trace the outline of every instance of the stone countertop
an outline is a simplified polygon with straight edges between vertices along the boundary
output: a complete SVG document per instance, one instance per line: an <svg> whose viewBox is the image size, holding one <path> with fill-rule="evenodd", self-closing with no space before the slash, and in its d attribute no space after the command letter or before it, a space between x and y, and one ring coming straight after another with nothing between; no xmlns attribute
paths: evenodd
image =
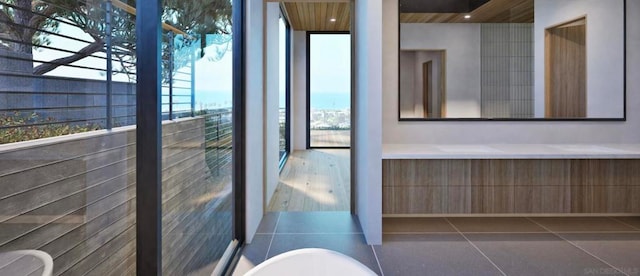
<svg viewBox="0 0 640 276"><path fill-rule="evenodd" d="M640 159L640 144L465 144L383 144L382 153L382 159Z"/></svg>

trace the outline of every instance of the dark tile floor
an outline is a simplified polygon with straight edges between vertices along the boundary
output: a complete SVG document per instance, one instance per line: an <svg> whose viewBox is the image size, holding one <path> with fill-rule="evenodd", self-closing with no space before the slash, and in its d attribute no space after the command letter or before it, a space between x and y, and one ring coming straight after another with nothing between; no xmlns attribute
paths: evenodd
<svg viewBox="0 0 640 276"><path fill-rule="evenodd" d="M233 275L241 275L256 265L271 257L290 250L311 247L319 247L337 251L353 257L381 275L640 275L640 217L598 217L480 218L384 218L383 223L383 245L367 245L357 221L348 212L311 212L287 213L268 213L263 219L257 234L252 243L245 246L242 258Z"/></svg>

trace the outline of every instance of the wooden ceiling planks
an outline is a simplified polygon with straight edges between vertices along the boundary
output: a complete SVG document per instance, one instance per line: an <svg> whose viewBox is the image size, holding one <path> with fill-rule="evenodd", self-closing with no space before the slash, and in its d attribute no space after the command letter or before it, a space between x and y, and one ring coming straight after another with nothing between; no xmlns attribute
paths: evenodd
<svg viewBox="0 0 640 276"><path fill-rule="evenodd" d="M534 9L533 0L492 0L470 13L471 19L464 19L464 13L404 13L399 16L402 23L532 23L534 16ZM348 2L342 1L321 2L317 0L299 0L295 2L291 1L286 1L282 2L285 12L289 19L292 29L300 31L349 31L350 27L350 6ZM331 18L336 18L335 22L330 21Z"/></svg>
<svg viewBox="0 0 640 276"><path fill-rule="evenodd" d="M348 2L282 2L285 12L288 16L292 29L298 31L349 31L350 27L350 6ZM335 22L330 21L335 17Z"/></svg>
<svg viewBox="0 0 640 276"><path fill-rule="evenodd" d="M468 14L472 17L466 20L464 17L467 13L402 13L400 16L400 23L533 23L534 17L534 0L492 0Z"/></svg>

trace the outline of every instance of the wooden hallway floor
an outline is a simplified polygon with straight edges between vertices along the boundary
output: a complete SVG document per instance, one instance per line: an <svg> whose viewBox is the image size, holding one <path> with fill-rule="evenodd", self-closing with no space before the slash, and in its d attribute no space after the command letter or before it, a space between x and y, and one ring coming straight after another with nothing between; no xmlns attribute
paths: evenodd
<svg viewBox="0 0 640 276"><path fill-rule="evenodd" d="M350 205L350 149L313 149L315 150L293 151L280 174L280 181L268 207L268 211L277 212L320 211L349 211Z"/></svg>

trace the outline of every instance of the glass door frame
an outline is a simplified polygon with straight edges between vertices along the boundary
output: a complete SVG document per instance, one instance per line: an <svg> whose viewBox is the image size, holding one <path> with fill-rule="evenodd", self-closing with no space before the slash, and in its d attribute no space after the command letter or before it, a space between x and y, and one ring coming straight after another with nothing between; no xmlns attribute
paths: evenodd
<svg viewBox="0 0 640 276"><path fill-rule="evenodd" d="M280 19L282 19L285 25L285 151L284 155L280 157L279 164L279 168L281 171L286 162L291 151L291 81L291 35L292 32L289 20L285 15L285 13L281 4L280 11Z"/></svg>
<svg viewBox="0 0 640 276"><path fill-rule="evenodd" d="M311 129L310 124L311 120L311 66L310 62L311 46L311 36L321 34L346 34L351 35L351 31L307 31L306 34L306 149L350 149L352 141L350 141L350 146L311 146ZM350 84L349 98L350 102L349 106L352 107L353 97L352 93L353 88ZM351 72L353 67L353 55L351 60L350 61L350 67L349 72ZM350 39L350 49L353 49L353 39ZM353 128L353 124L351 124L351 128ZM353 83L353 78L350 82ZM352 50L349 51L353 54ZM350 123L352 121L350 117ZM349 131L351 137L351 131Z"/></svg>
<svg viewBox="0 0 640 276"><path fill-rule="evenodd" d="M137 66L136 100L137 104L136 115L136 153L138 157L136 163L136 275L162 275L162 270L162 147L162 115L161 111L162 97L161 41L162 37L161 26L161 18L163 6L162 0L138 0L136 4ZM245 119L245 68L244 21L245 15L244 0L231 0L233 4L232 16L233 30L232 38L233 42L233 136L232 140L233 154L232 195L233 199L233 238L230 248L230 252L222 272L229 275L234 260L240 251L245 235Z"/></svg>

